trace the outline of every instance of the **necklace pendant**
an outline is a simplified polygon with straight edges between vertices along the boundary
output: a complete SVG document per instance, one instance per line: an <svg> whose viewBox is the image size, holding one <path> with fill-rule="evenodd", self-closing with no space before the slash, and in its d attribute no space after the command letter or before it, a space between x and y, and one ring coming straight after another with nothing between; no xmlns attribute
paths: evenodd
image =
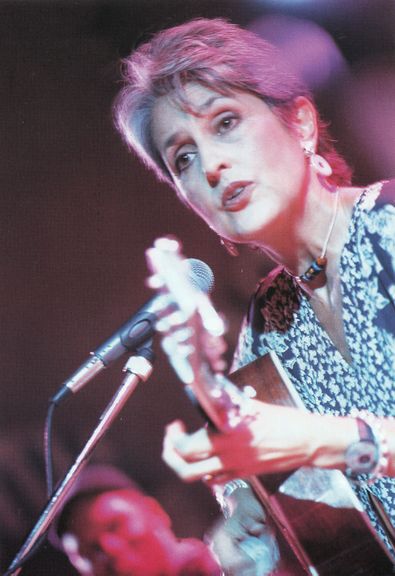
<svg viewBox="0 0 395 576"><path fill-rule="evenodd" d="M322 250L321 255L314 260L310 265L308 269L300 276L296 278L299 282L300 281L307 283L311 282L314 279L322 272L325 270L327 262L326 254L329 241L335 224L338 209L339 189L340 188L336 188L336 193L333 212L332 218L330 224L323 246Z"/></svg>
<svg viewBox="0 0 395 576"><path fill-rule="evenodd" d="M325 269L328 260L324 257L320 256L315 259L304 273L299 278L301 281L308 282L312 281L315 278Z"/></svg>

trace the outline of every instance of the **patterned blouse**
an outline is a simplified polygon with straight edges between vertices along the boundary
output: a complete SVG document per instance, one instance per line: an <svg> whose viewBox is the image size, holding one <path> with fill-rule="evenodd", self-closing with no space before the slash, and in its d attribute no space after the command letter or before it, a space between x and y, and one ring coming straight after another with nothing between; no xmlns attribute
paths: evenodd
<svg viewBox="0 0 395 576"><path fill-rule="evenodd" d="M348 237L342 251L340 265L344 331L352 361L348 363L338 351L320 324L310 304L308 295L283 268L274 269L259 285L242 328L234 362L236 369L273 350L277 353L288 375L308 410L315 412L348 415L352 409L367 410L379 416L395 416L395 181L370 185L362 194L354 207ZM386 477L377 481L370 487L381 500L395 527L395 479ZM384 531L370 505L365 489L354 487L377 531L390 549L390 545Z"/></svg>

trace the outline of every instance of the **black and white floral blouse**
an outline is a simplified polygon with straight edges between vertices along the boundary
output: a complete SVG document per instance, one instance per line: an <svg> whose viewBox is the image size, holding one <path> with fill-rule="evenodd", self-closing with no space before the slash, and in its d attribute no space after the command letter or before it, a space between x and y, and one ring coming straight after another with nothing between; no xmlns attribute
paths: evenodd
<svg viewBox="0 0 395 576"><path fill-rule="evenodd" d="M344 329L351 360L350 364L343 358L319 323L309 302L309 297L284 269L276 268L259 285L241 332L233 367L240 367L272 350L276 352L307 409L313 412L347 415L353 409L370 411L377 415L395 417L395 181L370 185L363 193L354 207L347 240L342 251L340 266ZM379 495L395 527L395 479L383 478L374 483L372 490ZM359 497L369 514L380 536L389 545L384 532L370 506L365 490L355 487Z"/></svg>

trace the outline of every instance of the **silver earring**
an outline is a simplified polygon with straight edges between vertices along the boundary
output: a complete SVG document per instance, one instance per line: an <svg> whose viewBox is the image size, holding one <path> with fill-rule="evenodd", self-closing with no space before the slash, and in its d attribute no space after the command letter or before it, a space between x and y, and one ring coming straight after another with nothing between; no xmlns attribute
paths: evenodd
<svg viewBox="0 0 395 576"><path fill-rule="evenodd" d="M234 257L235 257L239 256L239 252L235 244L232 242L228 240L221 237L220 238L220 242L221 244L225 249L228 253L230 255Z"/></svg>
<svg viewBox="0 0 395 576"><path fill-rule="evenodd" d="M309 160L310 164L315 171L319 174L323 176L328 177L332 174L332 169L330 165L326 159L322 156L316 153L315 152L312 144L305 144L303 148L304 152L306 156Z"/></svg>

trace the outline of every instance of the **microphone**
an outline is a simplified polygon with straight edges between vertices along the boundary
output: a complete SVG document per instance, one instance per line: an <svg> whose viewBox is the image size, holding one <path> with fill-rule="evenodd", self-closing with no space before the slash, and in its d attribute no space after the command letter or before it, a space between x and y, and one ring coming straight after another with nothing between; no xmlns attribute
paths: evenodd
<svg viewBox="0 0 395 576"><path fill-rule="evenodd" d="M134 351L149 340L155 332L155 325L158 318L158 313L162 311L168 300L167 294L160 294L153 297L136 312L111 336L94 351L90 356L62 385L56 394L50 399L51 403L57 405L72 393L76 393L96 375L115 361L125 353ZM209 293L214 285L214 277L211 268L204 262L197 259L191 258L184 261L188 271L189 279L194 286L204 292ZM149 351L143 349L142 356Z"/></svg>

